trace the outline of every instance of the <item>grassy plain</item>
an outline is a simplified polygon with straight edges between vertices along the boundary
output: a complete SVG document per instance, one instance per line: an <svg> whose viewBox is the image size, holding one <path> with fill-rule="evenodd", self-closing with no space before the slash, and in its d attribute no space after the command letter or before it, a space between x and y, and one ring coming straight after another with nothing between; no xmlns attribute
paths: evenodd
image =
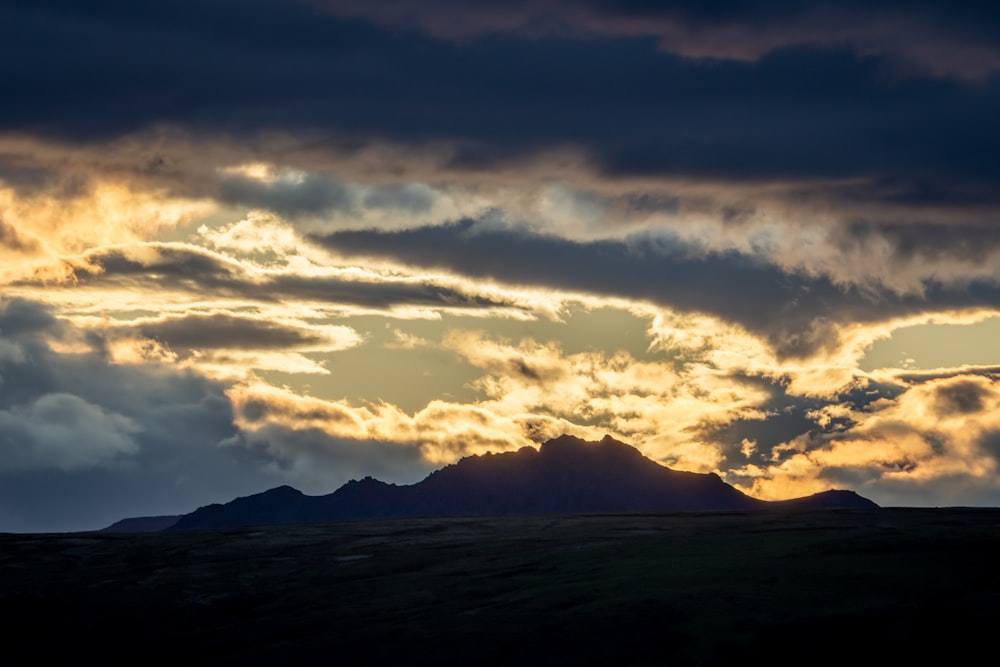
<svg viewBox="0 0 1000 667"><path fill-rule="evenodd" d="M970 662L983 650L995 661L1000 617L1000 509L887 509L852 511L561 516L400 520L158 534L0 534L0 609L5 610L3 653L16 664L97 657L104 664L138 664L156 658L186 665L436 664L445 665L792 665L906 660Z"/></svg>

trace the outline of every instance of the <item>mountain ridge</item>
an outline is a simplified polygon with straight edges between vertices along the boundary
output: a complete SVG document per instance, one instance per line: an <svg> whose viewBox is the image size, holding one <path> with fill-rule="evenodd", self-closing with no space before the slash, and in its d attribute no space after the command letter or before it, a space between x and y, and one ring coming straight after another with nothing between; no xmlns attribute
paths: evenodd
<svg viewBox="0 0 1000 667"><path fill-rule="evenodd" d="M673 470L646 457L636 448L606 435L601 441L587 441L567 434L542 443L537 449L528 446L509 452L470 455L430 473L422 481L409 485L390 484L370 477L350 481L327 495L308 496L287 484L221 504L206 505L182 516L165 530L173 531L224 528L259 525L438 516L466 516L559 513L624 513L628 512L829 509L837 508L872 509L879 506L852 491L832 490L784 501L767 501L751 497L723 481L717 474Z"/></svg>

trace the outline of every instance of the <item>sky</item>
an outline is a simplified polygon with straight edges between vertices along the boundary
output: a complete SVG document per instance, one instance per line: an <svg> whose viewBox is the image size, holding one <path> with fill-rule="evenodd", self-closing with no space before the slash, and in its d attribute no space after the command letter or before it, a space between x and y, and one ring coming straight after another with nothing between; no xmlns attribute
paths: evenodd
<svg viewBox="0 0 1000 667"><path fill-rule="evenodd" d="M747 2L359 0L2 0L0 12L0 532L95 530L124 517L181 513L285 484L319 495L365 475L405 485L465 456L533 446L563 433L596 440L607 433L671 468L713 473L756 498L781 499L847 487L885 506L1000 506L1000 9L941 2Z"/></svg>

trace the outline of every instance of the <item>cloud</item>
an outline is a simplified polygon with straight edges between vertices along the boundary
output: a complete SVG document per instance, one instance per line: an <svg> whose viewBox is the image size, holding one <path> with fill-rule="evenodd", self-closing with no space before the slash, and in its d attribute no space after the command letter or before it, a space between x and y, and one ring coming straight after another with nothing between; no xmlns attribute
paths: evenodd
<svg viewBox="0 0 1000 667"><path fill-rule="evenodd" d="M453 224L394 232L346 231L314 238L334 251L388 258L416 267L448 270L466 276L577 293L588 293L651 302L685 314L703 314L737 324L763 338L779 358L806 358L838 349L849 341L848 323L873 325L880 322L932 312L972 309L995 300L996 282L986 279L969 286L937 283L928 275L921 294L902 294L835 283L825 276L783 269L758 257L734 252L711 252L667 234L636 235L621 241L578 242L511 227L467 219Z"/></svg>
<svg viewBox="0 0 1000 667"><path fill-rule="evenodd" d="M997 12L987 8L960 8L942 3L880 3L876 6L858 3L810 1L786 2L778 6L750 2L706 5L698 2L672 2L668 3L547 0L523 0L513 3L479 3L472 5L454 0L438 0L416 4L394 1L373 4L352 0L323 0L317 4L334 13L368 18L399 28L419 28L437 36L463 41L514 32L533 38L557 35L615 38L645 36L658 38L661 49L694 58L757 59L772 51L797 45L849 45L859 53L887 55L910 68L945 76L982 77L1000 67L1000 50L990 30L1000 22Z"/></svg>
<svg viewBox="0 0 1000 667"><path fill-rule="evenodd" d="M565 354L557 344L540 344L528 338L517 343L492 339L481 332L455 331L443 343L485 373L475 384L485 397L478 405L499 414L548 414L571 423L586 425L595 432L608 431L635 444L650 456L667 464L690 470L714 471L722 460L719 449L702 434L734 420L761 418L760 407L770 395L758 385L700 363L677 364L674 360L639 361L623 350L610 354L595 352Z"/></svg>
<svg viewBox="0 0 1000 667"><path fill-rule="evenodd" d="M935 404L938 414L948 417L956 415L974 414L982 412L987 408L987 403L991 397L991 385L983 382L982 377L964 379L939 386L937 390Z"/></svg>
<svg viewBox="0 0 1000 667"><path fill-rule="evenodd" d="M772 461L750 471L750 491L763 497L781 497L842 484L876 496L880 504L910 504L921 494L937 503L976 501L995 505L1000 499L996 491L1000 467L995 447L1000 429L997 409L1000 405L1000 384L995 376L957 375L925 381L911 386L897 396L875 400L862 409L847 404L813 412L813 417L822 428L806 432L772 449ZM831 429L831 416L842 420ZM958 490L962 483L967 487L966 493Z"/></svg>
<svg viewBox="0 0 1000 667"><path fill-rule="evenodd" d="M0 335L10 338L15 338L31 334L56 331L60 325L59 321L53 316L49 310L27 300L14 298L0 301L3 307L0 311Z"/></svg>
<svg viewBox="0 0 1000 667"><path fill-rule="evenodd" d="M404 184L374 188L365 195L364 202L365 206L377 209L385 209L393 211L404 211L417 213L429 211L432 207L434 202L434 192L427 186L420 184Z"/></svg>
<svg viewBox="0 0 1000 667"><path fill-rule="evenodd" d="M298 446L306 446L310 449L324 437L334 452L347 446L356 450L347 459L368 462L369 468L383 465L378 456L386 447L397 452L389 457L393 462L410 461L415 466L402 470L394 468L396 481L402 473L409 479L417 471L450 463L465 455L496 451L514 450L533 443L533 437L553 437L563 431L580 433L580 429L571 423L551 416L496 410L487 405L461 404L431 399L422 410L409 414L388 403L356 405L344 400L332 400L306 396L258 382L233 386L229 393L237 411L237 422L241 434L233 443L276 452L289 461L297 459ZM338 472L335 458L325 457L324 469L330 473L329 479L344 479L342 471ZM302 455L313 461L313 455L303 450ZM298 468L301 464L286 464Z"/></svg>
<svg viewBox="0 0 1000 667"><path fill-rule="evenodd" d="M385 275L358 267L319 266L302 263L271 269L244 262L191 245L175 243L151 243L139 245L100 248L67 260L75 283L79 287L128 289L132 291L143 289L199 295L203 299L236 299L271 303L286 299L313 303L386 309L396 306L412 306L470 308L518 308L518 303L465 291L457 286L453 288L431 278ZM22 285L31 285L30 281L21 281Z"/></svg>
<svg viewBox="0 0 1000 667"><path fill-rule="evenodd" d="M225 175L219 183L219 199L228 204L248 206L269 210L285 217L318 216L348 216L361 219L371 216L371 212L407 213L418 215L432 212L442 195L424 184L410 183L383 185L367 185L339 182L325 174L295 170L278 171L267 165L254 165L264 168L261 174L244 175L231 168L222 170L224 174L236 171L234 175Z"/></svg>
<svg viewBox="0 0 1000 667"><path fill-rule="evenodd" d="M252 246L254 238L262 240L252 257L227 254L184 243L150 243L104 247L64 259L59 280L46 273L8 285L6 293L45 302L72 312L76 322L91 329L115 329L123 335L144 323L149 338L193 346L190 336L225 334L263 345L263 337L271 337L274 348L282 340L300 350L344 349L358 340L334 320L366 313L379 313L396 318L438 318L446 311L478 316L528 319L560 309L559 303L539 291L499 289L495 286L432 273L416 274L389 266L338 259L317 248L302 250L299 237L278 227L266 235L211 237L223 245ZM190 332L173 319L192 315ZM135 317L152 311L161 313L152 319ZM319 337L329 342L319 346Z"/></svg>
<svg viewBox="0 0 1000 667"><path fill-rule="evenodd" d="M92 343L98 344L108 359L117 364L167 363L189 367L199 372L225 377L242 377L253 370L279 371L286 373L329 374L328 369L305 354L337 352L361 345L363 341L362 336L349 326L308 324L296 318L244 313L210 311L127 319L113 323L107 318L74 318L75 325L87 330Z"/></svg>
<svg viewBox="0 0 1000 667"><path fill-rule="evenodd" d="M354 203L351 191L344 186L313 174L293 173L268 182L241 176L229 176L220 181L220 200L226 203L243 205L270 210L282 215L311 214L316 215L340 209L348 209Z"/></svg>
<svg viewBox="0 0 1000 667"><path fill-rule="evenodd" d="M361 340L357 333L349 327L336 325L309 325L289 320L281 321L223 312L209 313L190 313L186 315L139 319L122 328L169 346L173 349L189 350L207 348L215 348L251 350L282 349L325 351L341 350L360 344Z"/></svg>
<svg viewBox="0 0 1000 667"><path fill-rule="evenodd" d="M11 251L19 252L29 254L37 252L40 248L38 241L32 238L23 236L16 228L0 219L0 249L6 248Z"/></svg>
<svg viewBox="0 0 1000 667"><path fill-rule="evenodd" d="M654 175L756 182L892 177L944 183L991 182L996 176L992 123L998 101L995 80L986 75L998 65L996 42L983 27L997 22L993 12L969 14L930 5L905 10L805 5L784 12L686 13L674 9L611 10L607 4L579 9L568 3L545 4L546 11L584 30L527 35L514 29L485 39L446 41L425 32L400 30L321 11L314 3L217 2L209 9L186 0L169 9L75 6L50 1L45 9L7 6L4 21L19 31L4 42L3 78L13 84L7 93L21 102L0 112L0 127L10 132L80 140L112 140L166 125L204 136L219 132L257 146L267 135L288 134L307 144L340 145L344 152L380 142L418 149L448 145L454 164L477 170L519 160L545 150L578 149L606 175ZM253 188L239 179L229 182L228 200L268 201L287 210L335 206L327 185L313 189L311 176L287 192L280 185ZM977 77L974 85L962 80L891 76L893 58L937 66L961 51L943 71ZM71 67L43 46L54 42L77 55ZM32 63L32 77L21 76L19 63ZM644 26L623 31L595 29L601 26ZM656 26L669 31L657 44ZM369 7L355 13L385 12Z"/></svg>
<svg viewBox="0 0 1000 667"><path fill-rule="evenodd" d="M4 455L0 468L0 475L35 468L53 467L65 471L105 464L135 452L139 448L132 437L137 428L134 423L121 415L110 413L76 396L65 394L46 394L27 405L0 412L0 433L3 433Z"/></svg>
<svg viewBox="0 0 1000 667"><path fill-rule="evenodd" d="M841 256L852 256L882 262L887 284L900 285L926 279L932 274L928 267L933 267L934 282L945 286L966 283L976 279L989 279L996 282L1000 277L995 268L997 259L1000 255L1000 234L995 226L986 224L922 224L918 221L909 223L857 223L845 226L832 240L838 244Z"/></svg>
<svg viewBox="0 0 1000 667"><path fill-rule="evenodd" d="M0 181L0 254L5 260L0 269L0 281L7 282L35 275L58 279L65 278L65 268L60 266L60 258L98 245L143 241L166 229L174 229L212 211L215 206L208 201L173 197L162 190L138 189L105 180L82 185L67 192L58 184L23 195Z"/></svg>

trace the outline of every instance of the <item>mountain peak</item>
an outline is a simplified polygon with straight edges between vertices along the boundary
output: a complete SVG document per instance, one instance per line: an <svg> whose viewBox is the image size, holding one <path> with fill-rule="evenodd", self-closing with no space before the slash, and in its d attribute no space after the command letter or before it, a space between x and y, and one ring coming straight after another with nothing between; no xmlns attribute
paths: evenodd
<svg viewBox="0 0 1000 667"><path fill-rule="evenodd" d="M573 457L591 457L597 455L621 455L645 458L637 448L617 440L610 435L606 435L599 441L588 441L572 435L564 434L542 443L539 448L539 453L546 456Z"/></svg>
<svg viewBox="0 0 1000 667"><path fill-rule="evenodd" d="M303 495L302 492L289 485L282 485L270 489L258 495L264 495L276 497L295 497Z"/></svg>

